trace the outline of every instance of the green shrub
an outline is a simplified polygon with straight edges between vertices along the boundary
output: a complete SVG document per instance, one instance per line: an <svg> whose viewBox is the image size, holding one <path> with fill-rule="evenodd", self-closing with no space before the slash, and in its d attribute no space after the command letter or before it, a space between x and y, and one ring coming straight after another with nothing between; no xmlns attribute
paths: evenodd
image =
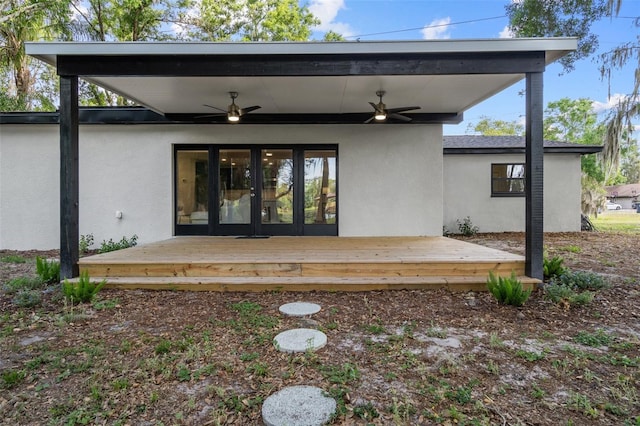
<svg viewBox="0 0 640 426"><path fill-rule="evenodd" d="M548 280L554 277L563 275L567 270L563 265L564 259L560 256L555 256L550 259L545 256L543 260L543 269L544 279Z"/></svg>
<svg viewBox="0 0 640 426"><path fill-rule="evenodd" d="M501 277L497 277L490 271L487 285L488 289L498 302L505 305L522 306L530 296L532 290L523 290L521 282L517 278L513 270L509 278Z"/></svg>
<svg viewBox="0 0 640 426"><path fill-rule="evenodd" d="M103 240L101 246L98 250L99 253L104 253L123 249L135 246L137 245L138 236L134 234L131 238L127 238L123 236L123 238L118 242L114 242L111 238L108 242Z"/></svg>
<svg viewBox="0 0 640 426"><path fill-rule="evenodd" d="M83 254L88 252L89 248L93 245L94 241L94 239L93 234L89 234L85 235L81 235L80 237L79 246L79 252Z"/></svg>
<svg viewBox="0 0 640 426"><path fill-rule="evenodd" d="M37 290L20 290L14 297L12 301L14 305L24 308L29 308L41 305L42 300L42 296L41 291Z"/></svg>
<svg viewBox="0 0 640 426"><path fill-rule="evenodd" d="M602 276L591 272L583 271L566 271L565 273L552 279L552 284L561 285L578 290L600 290L609 286Z"/></svg>
<svg viewBox="0 0 640 426"><path fill-rule="evenodd" d="M83 271L79 277L77 282L71 282L65 278L62 288L64 296L70 303L74 304L91 302L96 294L103 288L106 283L106 279L98 283L92 282L87 271Z"/></svg>
<svg viewBox="0 0 640 426"><path fill-rule="evenodd" d="M479 228L472 223L471 219L468 215L462 222L460 220L456 220L460 234L467 236L474 236L479 232Z"/></svg>
<svg viewBox="0 0 640 426"><path fill-rule="evenodd" d="M36 272L43 282L48 284L60 282L60 263L57 261L49 261L40 257L36 257Z"/></svg>
<svg viewBox="0 0 640 426"><path fill-rule="evenodd" d="M24 290L33 290L42 289L45 285L45 284L40 277L23 277L19 277L12 279L2 287L6 294L14 294Z"/></svg>
<svg viewBox="0 0 640 426"><path fill-rule="evenodd" d="M589 291L578 292L569 286L553 283L553 279L552 282L545 287L545 294L547 298L555 303L563 305L568 308L574 306L580 306L588 304L593 300L594 295L595 294Z"/></svg>

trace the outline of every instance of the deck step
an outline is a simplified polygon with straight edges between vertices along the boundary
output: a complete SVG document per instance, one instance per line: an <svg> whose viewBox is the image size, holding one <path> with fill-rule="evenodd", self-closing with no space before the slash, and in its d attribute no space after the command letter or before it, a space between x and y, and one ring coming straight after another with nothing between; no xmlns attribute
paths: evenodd
<svg viewBox="0 0 640 426"><path fill-rule="evenodd" d="M176 279L188 277L290 277L298 278L303 277L347 277L352 278L374 276L389 278L400 277L429 277L474 276L486 279L489 270L499 275L509 275L513 270L518 275L524 275L524 261L490 261L456 262L429 261L413 262L384 261L376 262L356 262L352 261L319 263L315 262L262 263L256 262L250 263L240 262L234 263L194 262L184 263L162 262L136 263L92 263L90 258L80 262L80 269L88 272L90 276L119 277L172 277Z"/></svg>
<svg viewBox="0 0 640 426"><path fill-rule="evenodd" d="M362 291L401 289L437 289L444 288L455 291L486 291L486 277L429 276L425 277L273 277L97 277L93 276L90 281L99 282L103 279L107 281L106 288L123 289L210 291ZM534 288L539 281L525 276L519 276L524 288Z"/></svg>

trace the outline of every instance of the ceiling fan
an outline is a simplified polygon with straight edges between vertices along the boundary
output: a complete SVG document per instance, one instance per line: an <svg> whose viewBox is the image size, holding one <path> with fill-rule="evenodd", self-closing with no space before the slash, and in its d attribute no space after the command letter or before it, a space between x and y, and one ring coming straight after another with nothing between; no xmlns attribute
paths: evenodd
<svg viewBox="0 0 640 426"><path fill-rule="evenodd" d="M228 106L226 110L211 105L203 104L205 106L222 112L220 113L200 116L196 117L197 119L220 116L226 115L229 122L235 123L239 121L240 117L262 107L257 105L244 108L240 108L236 103L235 105L235 100L238 96L238 92L232 91L229 93L232 103Z"/></svg>
<svg viewBox="0 0 640 426"><path fill-rule="evenodd" d="M412 119L406 116L398 113L415 110L422 108L418 106L413 106L394 108L387 109L385 104L383 103L382 98L386 92L382 90L380 90L375 93L379 97L379 101L376 105L372 102L368 102L374 109L374 115L363 123L370 123L375 121L380 122L384 121L388 118L391 118L406 122L410 122Z"/></svg>

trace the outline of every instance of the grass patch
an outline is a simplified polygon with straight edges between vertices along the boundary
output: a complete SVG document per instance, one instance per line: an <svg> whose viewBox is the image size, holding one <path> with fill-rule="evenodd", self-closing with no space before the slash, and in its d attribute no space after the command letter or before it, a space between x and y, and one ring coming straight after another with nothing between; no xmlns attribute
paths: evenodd
<svg viewBox="0 0 640 426"><path fill-rule="evenodd" d="M5 263L22 264L26 263L26 259L23 257L19 255L8 255L0 258L0 262Z"/></svg>
<svg viewBox="0 0 640 426"><path fill-rule="evenodd" d="M592 222L598 231L607 232L640 233L640 214L636 213L636 211L626 211L622 212L605 212L597 217L599 218L590 218Z"/></svg>

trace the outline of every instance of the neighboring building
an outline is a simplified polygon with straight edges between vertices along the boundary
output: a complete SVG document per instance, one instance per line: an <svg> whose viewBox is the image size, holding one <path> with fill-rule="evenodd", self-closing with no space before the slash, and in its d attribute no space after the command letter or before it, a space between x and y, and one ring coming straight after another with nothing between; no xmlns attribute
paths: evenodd
<svg viewBox="0 0 640 426"><path fill-rule="evenodd" d="M524 149L525 145L524 137L510 136L465 136L444 136L444 226L450 232L458 232L457 222L469 217L474 225L482 232L495 232L524 231L525 201ZM581 230L581 167L580 156L601 151L602 146L589 146L550 141L544 141L544 231L549 232L577 232Z"/></svg>
<svg viewBox="0 0 640 426"><path fill-rule="evenodd" d="M18 116L3 117L0 163L0 248L60 248L62 277L77 275L77 245L80 234L92 233L97 241L137 233L141 243L159 240L175 235L248 235L439 236L445 219L445 182L442 125L460 122L466 110L519 81L526 80L527 177L526 214L517 218L527 225L526 271L529 277L542 278L543 186L542 100L544 67L577 48L575 38L545 39L447 40L370 42L297 43L27 43L26 53L54 66L60 78L60 116L40 125L19 124ZM78 108L78 81L82 77L149 108L132 117L104 110L105 121L98 112L83 117ZM456 207L451 213L474 216L484 205L474 206L470 201L466 212ZM500 161L513 162L522 160L513 156Z"/></svg>
<svg viewBox="0 0 640 426"><path fill-rule="evenodd" d="M614 203L620 204L623 209L629 209L636 208L636 205L640 197L640 183L633 184L625 184L609 186L604 187L607 193L607 198Z"/></svg>

